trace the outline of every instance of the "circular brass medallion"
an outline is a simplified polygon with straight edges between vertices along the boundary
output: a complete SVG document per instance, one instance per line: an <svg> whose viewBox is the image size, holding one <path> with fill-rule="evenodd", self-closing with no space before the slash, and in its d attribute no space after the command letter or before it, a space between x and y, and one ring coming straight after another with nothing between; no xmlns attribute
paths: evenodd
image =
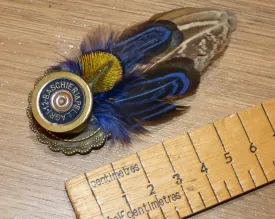
<svg viewBox="0 0 275 219"><path fill-rule="evenodd" d="M34 89L32 97L32 112L35 119L41 126L47 130L58 133L65 132L69 132L80 127L87 120L90 115L92 107L92 94L89 86L82 78L75 74L68 72L56 72L46 76L38 83Z"/></svg>

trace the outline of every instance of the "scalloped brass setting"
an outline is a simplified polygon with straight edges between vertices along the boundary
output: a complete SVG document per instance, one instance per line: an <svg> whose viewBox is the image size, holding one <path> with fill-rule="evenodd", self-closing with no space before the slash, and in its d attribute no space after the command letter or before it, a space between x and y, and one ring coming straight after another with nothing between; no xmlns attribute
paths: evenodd
<svg viewBox="0 0 275 219"><path fill-rule="evenodd" d="M105 133L102 128L98 123L96 118L90 115L92 106L92 95L88 84L78 76L71 73L51 70L47 70L45 75L36 80L34 90L30 92L28 100L27 114L29 121L30 129L35 133L38 140L40 142L48 145L49 149L55 152L61 152L66 155L83 154L88 154L92 150L102 148L110 135ZM78 88L84 89L83 93L85 101L83 105L83 110L79 110L81 115L77 116L68 122L58 122L63 124L51 124L43 115L40 110L41 105L37 99L41 93L41 92L50 82L61 78L65 78L77 83ZM57 94L51 95L54 99L49 99L48 104L53 104L53 101L64 99L60 102L55 102L53 108L59 112L64 113L68 112L68 109L74 105L69 102L72 100L72 96L68 92L60 89ZM89 122L89 126L85 125ZM59 98L55 98L59 95ZM65 99L70 97L71 99ZM45 108L47 104L44 104Z"/></svg>

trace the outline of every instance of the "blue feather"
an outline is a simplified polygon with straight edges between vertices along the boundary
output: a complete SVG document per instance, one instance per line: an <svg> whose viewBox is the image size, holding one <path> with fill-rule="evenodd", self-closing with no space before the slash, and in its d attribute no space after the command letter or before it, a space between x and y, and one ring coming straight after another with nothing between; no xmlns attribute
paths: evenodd
<svg viewBox="0 0 275 219"><path fill-rule="evenodd" d="M133 29L126 30L118 37L119 34L109 29L98 28L95 32L91 32L84 38L80 48L80 55L99 50L111 53L117 56L121 61L126 75L133 73L133 71L139 64L148 62L154 57L176 46L182 42L183 38L182 32L178 30L175 24L169 21L151 21L138 26ZM59 63L59 67L63 70L75 73L81 76L82 75L81 68L78 61L78 57L70 59L69 58L64 61Z"/></svg>
<svg viewBox="0 0 275 219"><path fill-rule="evenodd" d="M151 79L150 80L145 78L141 80L136 81L136 83L129 85L127 91L126 88L119 98L114 102L117 104L125 104L134 102L138 104L144 104L149 102L152 100L156 100L161 99L167 96L171 96L181 94L185 94L190 84L189 80L183 72L172 72L167 75L162 76Z"/></svg>
<svg viewBox="0 0 275 219"><path fill-rule="evenodd" d="M114 45L117 37L117 33L116 33L112 30L108 28L104 28L100 27L95 31L91 32L85 36L80 46L80 56L86 53L99 50L106 51L111 53L113 45ZM74 57L76 58L67 58L63 61L58 64L58 67L62 70L70 72L75 73L81 76L82 75L81 68L78 61L79 57Z"/></svg>
<svg viewBox="0 0 275 219"><path fill-rule="evenodd" d="M155 112L151 113L146 112L146 116L144 116L140 119L145 120L150 120L164 114L168 112L176 109L177 108L182 108L180 107L179 107L173 104L169 104L162 102L160 102L162 103L158 105L153 109L154 111Z"/></svg>
<svg viewBox="0 0 275 219"><path fill-rule="evenodd" d="M128 142L130 141L129 132L130 124L127 124L127 123L123 117L124 116L115 109L110 103L106 102L102 103L100 103L95 105L93 111L94 116L96 117L100 125L102 126L106 133L110 133L111 134L114 141L119 140L123 140L123 142Z"/></svg>
<svg viewBox="0 0 275 219"><path fill-rule="evenodd" d="M169 96L180 95L184 94L195 88L199 82L200 74L194 70L192 61L185 58L175 58L161 63L147 71L138 71L140 65L148 64L149 68L151 59L156 57L161 54L166 53L182 42L183 36L174 23L167 21L151 21L126 30L119 35L111 31L105 31L101 29L85 38L80 47L80 54L82 55L89 52L101 50L111 53L117 56L121 62L124 68L124 75L120 81L110 90L106 92L94 93L92 114L107 133L110 133L114 141L120 141L127 144L131 139L130 135L134 132L142 134L145 130L140 123L140 120L149 120L154 119L168 112L183 107L162 101ZM83 76L77 58L73 59L68 59L61 63L56 67Z"/></svg>
<svg viewBox="0 0 275 219"><path fill-rule="evenodd" d="M126 114L122 113L119 109L110 102L106 101L102 101L102 95L101 98L96 97L94 103L93 110L93 114L97 119L99 123L103 128L106 133L110 133L113 141L119 141L123 143L130 143L131 139L130 134L131 136L131 132L136 132L141 133L145 132L145 129L140 125L131 117L130 117Z"/></svg>
<svg viewBox="0 0 275 219"><path fill-rule="evenodd" d="M81 72L79 67L78 62L77 60L67 58L66 60L65 58L65 61L59 63L58 67L62 68L61 69L61 70L71 72L81 76Z"/></svg>
<svg viewBox="0 0 275 219"><path fill-rule="evenodd" d="M148 61L152 58L178 45L183 39L183 34L179 31L174 23L167 21L155 21L153 22L147 22L133 28L129 30L126 29L121 35L117 42L113 47L112 52L118 56L121 60L124 66L126 74L132 73L137 65Z"/></svg>
<svg viewBox="0 0 275 219"><path fill-rule="evenodd" d="M199 80L199 73L192 68L193 62L188 59L176 58L163 63L156 68L149 71L144 74L133 74L128 77L124 77L119 83L115 85L113 89L107 92L96 94L94 97L94 104L93 113L105 130L111 133L113 137L113 140L119 140L123 142L128 142L130 139L129 134L134 131L137 132L142 132L145 130L139 123L140 120L150 120L158 117L168 112L182 107L163 101L163 98L176 95L183 95L197 87Z"/></svg>
<svg viewBox="0 0 275 219"><path fill-rule="evenodd" d="M101 50L111 52L116 41L117 35L113 30L106 28L98 28L97 30L89 33L84 39L80 47L81 54L89 53L89 52Z"/></svg>

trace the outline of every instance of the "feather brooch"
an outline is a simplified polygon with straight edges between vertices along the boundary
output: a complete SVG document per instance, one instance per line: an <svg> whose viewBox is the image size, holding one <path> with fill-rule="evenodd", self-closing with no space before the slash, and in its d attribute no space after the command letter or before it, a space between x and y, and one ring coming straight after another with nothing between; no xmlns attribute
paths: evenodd
<svg viewBox="0 0 275 219"><path fill-rule="evenodd" d="M200 9L194 8L182 8L154 15L148 21L130 27L121 32L103 29L98 29L88 34L83 40L77 57L65 60L47 70L44 76L38 79L33 90L29 96L29 105L27 111L31 128L36 134L39 141L48 145L52 151L62 151L65 155L86 154L92 150L102 147L108 138L125 143L130 143L132 133L143 133L147 130L142 126L142 122L163 117L170 111L183 110L185 106L179 106L168 100L172 96L179 96L184 95L196 89L200 81L201 73L215 56L222 51L228 44L232 33L235 29L237 24L236 17L231 12L207 8Z"/></svg>

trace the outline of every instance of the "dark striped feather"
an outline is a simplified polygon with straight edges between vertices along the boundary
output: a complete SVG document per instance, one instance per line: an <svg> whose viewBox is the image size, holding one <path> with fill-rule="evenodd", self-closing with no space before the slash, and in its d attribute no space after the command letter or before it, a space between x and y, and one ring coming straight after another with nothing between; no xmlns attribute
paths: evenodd
<svg viewBox="0 0 275 219"><path fill-rule="evenodd" d="M163 101L164 98L177 95L183 95L197 87L200 80L200 73L193 69L193 64L192 60L184 58L176 58L162 63L142 76L145 76L128 84L111 102L125 114L137 119L145 120L154 118L162 114L177 108L177 106Z"/></svg>

